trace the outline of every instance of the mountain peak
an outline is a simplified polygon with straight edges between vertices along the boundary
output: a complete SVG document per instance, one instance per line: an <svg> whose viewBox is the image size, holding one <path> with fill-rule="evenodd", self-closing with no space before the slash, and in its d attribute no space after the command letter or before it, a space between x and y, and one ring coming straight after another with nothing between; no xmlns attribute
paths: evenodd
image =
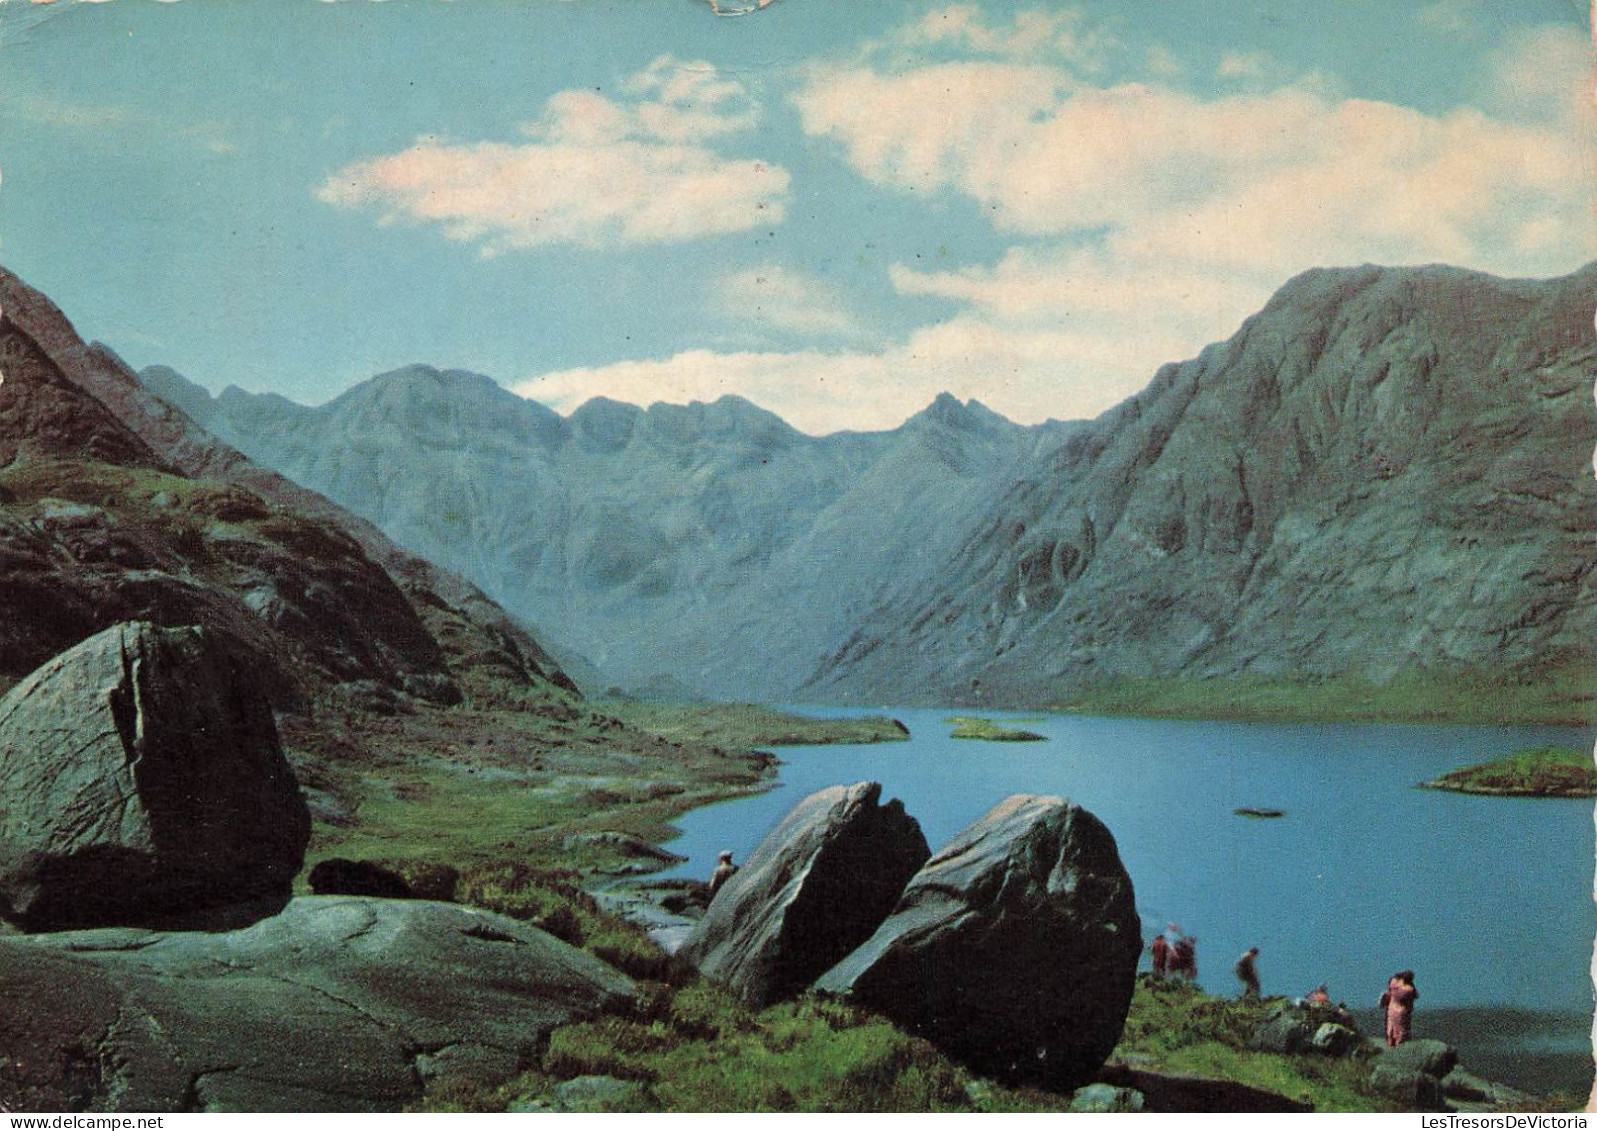
<svg viewBox="0 0 1597 1131"><path fill-rule="evenodd" d="M974 398L964 402L945 390L937 396L928 407L906 421L906 427L933 425L961 431L991 431L996 428L1015 427L1011 421L990 409Z"/></svg>
<svg viewBox="0 0 1597 1131"><path fill-rule="evenodd" d="M162 460L96 395L92 372L97 360L58 307L12 273L0 267L0 427L0 465L8 464L21 452L34 452L53 457L86 458L128 466L162 466Z"/></svg>

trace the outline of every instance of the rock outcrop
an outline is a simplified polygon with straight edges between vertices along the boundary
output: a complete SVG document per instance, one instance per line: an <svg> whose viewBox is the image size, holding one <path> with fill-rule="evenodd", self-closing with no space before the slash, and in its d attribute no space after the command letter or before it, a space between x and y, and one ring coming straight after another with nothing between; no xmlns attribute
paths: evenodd
<svg viewBox="0 0 1597 1131"><path fill-rule="evenodd" d="M164 629L142 622L114 626L53 659L13 688L0 705L0 914L30 929L109 924L274 896L284 898L301 865L311 826L306 806L279 746L273 714L259 689L251 656L216 632L199 628Z"/></svg>
<svg viewBox="0 0 1597 1131"><path fill-rule="evenodd" d="M502 1080L531 1062L549 1030L624 1004L637 993L634 983L591 956L512 919L442 903L309 896L294 900L279 914L239 931L178 933L119 928L0 938L0 1046L10 1058L0 1078L0 1103L10 1110L235 1111L390 1111L418 1097L428 1079Z"/></svg>
<svg viewBox="0 0 1597 1131"><path fill-rule="evenodd" d="M822 790L802 800L762 842L740 870L719 891L679 952L707 977L730 987L747 1001L759 1006L795 994L869 938L893 909L906 884L931 854L918 824L896 799L880 805L881 783L863 782Z"/></svg>
<svg viewBox="0 0 1597 1131"><path fill-rule="evenodd" d="M1087 810L1058 797L1018 795L1005 800L943 848L913 877L894 911L870 939L815 983L819 990L848 995L898 1021L978 1070L1009 1080L1031 1080L1066 1089L1087 1081L1104 1062L1120 1037L1132 995L1141 942L1133 888L1110 831Z"/></svg>

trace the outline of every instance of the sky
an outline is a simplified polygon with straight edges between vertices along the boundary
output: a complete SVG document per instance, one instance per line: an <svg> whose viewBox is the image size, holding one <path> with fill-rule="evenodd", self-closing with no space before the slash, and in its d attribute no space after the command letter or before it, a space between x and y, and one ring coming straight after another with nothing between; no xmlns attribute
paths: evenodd
<svg viewBox="0 0 1597 1131"><path fill-rule="evenodd" d="M319 404L377 373L415 363L473 370L564 413L596 394L645 405L742 395L811 433L893 427L946 390L1024 423L1095 416L1143 387L1157 368L1229 336L1292 275L1314 266L1443 262L1508 276L1559 276L1595 258L1592 41L1582 0L1100 0L1048 4L811 0L0 0L0 259L133 365L167 364L215 392L229 385Z"/></svg>

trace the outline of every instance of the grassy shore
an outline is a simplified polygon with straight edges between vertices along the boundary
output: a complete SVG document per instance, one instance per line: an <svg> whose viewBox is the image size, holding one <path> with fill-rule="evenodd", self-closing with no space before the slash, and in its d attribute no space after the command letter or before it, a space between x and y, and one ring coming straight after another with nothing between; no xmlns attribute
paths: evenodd
<svg viewBox="0 0 1597 1131"><path fill-rule="evenodd" d="M1480 671L1410 673L1379 683L1355 677L1311 678L1240 678L1205 680L1117 679L1077 690L1054 705L1058 709L1078 713L1190 719L1286 722L1414 723L1420 724L1597 726L1597 668L1586 662L1551 663L1535 673L1504 673Z"/></svg>
<svg viewBox="0 0 1597 1131"><path fill-rule="evenodd" d="M634 700L605 700L594 703L595 709L618 718L630 726L675 741L709 743L735 747L787 745L867 744L908 740L909 733L902 723L880 716L849 718L813 718L754 704L666 704Z"/></svg>
<svg viewBox="0 0 1597 1131"><path fill-rule="evenodd" d="M664 958L630 925L605 916L577 889L524 871L471 890L481 905L542 924L644 981L637 1007L556 1030L535 1066L499 1086L458 1085L430 1092L419 1108L429 1111L558 1111L560 1087L577 1078L606 1078L610 1093L585 1110L719 1112L1059 1112L1068 1110L1073 1094L1010 1086L976 1076L925 1041L854 1005L812 996L755 1010L674 960ZM1249 1048L1250 1037L1278 1002L1220 1000L1184 983L1155 982L1144 976L1137 987L1121 1040L1101 1076L1145 1090L1152 1111L1165 1099L1177 1110L1194 1095L1231 1097L1240 1111L1281 1099L1319 1111L1405 1111L1370 1088L1366 1053L1340 1057L1259 1052ZM1572 1109L1573 1100L1555 1100L1547 1110Z"/></svg>
<svg viewBox="0 0 1597 1131"><path fill-rule="evenodd" d="M285 719L284 745L313 801L313 836L306 869L329 857L458 865L535 860L548 872L596 874L630 862L623 847L580 835L608 831L659 844L677 835L670 822L693 807L769 789L777 758L754 747L903 740L907 732L888 719L812 719L752 706L661 706L656 704L553 702L520 709L420 708L394 717L322 714L317 720Z"/></svg>
<svg viewBox="0 0 1597 1131"><path fill-rule="evenodd" d="M1474 794L1559 798L1597 798L1597 773L1590 751L1565 747L1549 746L1519 751L1499 760L1451 771L1432 781L1421 783L1420 787Z"/></svg>

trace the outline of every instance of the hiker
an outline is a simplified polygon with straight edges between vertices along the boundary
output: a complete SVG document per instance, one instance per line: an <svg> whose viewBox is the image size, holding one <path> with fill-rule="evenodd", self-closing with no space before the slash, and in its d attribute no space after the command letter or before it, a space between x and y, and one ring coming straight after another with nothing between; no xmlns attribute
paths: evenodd
<svg viewBox="0 0 1597 1131"><path fill-rule="evenodd" d="M1385 1016L1385 1030L1387 1045L1394 1048L1410 1039L1414 1004L1418 996L1414 981L1415 975L1411 969L1395 973L1389 981L1387 989L1380 999L1380 1004Z"/></svg>
<svg viewBox="0 0 1597 1131"><path fill-rule="evenodd" d="M1164 935L1160 933L1153 941L1150 948L1152 956L1152 970L1154 978L1162 980L1166 977L1169 967L1169 961L1171 949Z"/></svg>
<svg viewBox="0 0 1597 1131"><path fill-rule="evenodd" d="M731 850L724 850L719 855L719 862L713 873L708 885L709 896L712 900L719 889L740 869L732 862L733 854Z"/></svg>
<svg viewBox="0 0 1597 1131"><path fill-rule="evenodd" d="M1316 989L1312 991L1304 998L1304 1002L1309 1005L1330 1004L1331 1000L1328 991L1328 984L1322 983Z"/></svg>
<svg viewBox="0 0 1597 1131"><path fill-rule="evenodd" d="M1175 941L1168 968L1171 973L1195 982L1198 977L1195 948L1198 940L1196 936L1182 936Z"/></svg>
<svg viewBox="0 0 1597 1131"><path fill-rule="evenodd" d="M1256 959L1260 952L1258 947L1254 946L1242 954L1234 966L1234 973L1243 986L1241 999L1256 998L1260 997L1260 985L1256 967Z"/></svg>

